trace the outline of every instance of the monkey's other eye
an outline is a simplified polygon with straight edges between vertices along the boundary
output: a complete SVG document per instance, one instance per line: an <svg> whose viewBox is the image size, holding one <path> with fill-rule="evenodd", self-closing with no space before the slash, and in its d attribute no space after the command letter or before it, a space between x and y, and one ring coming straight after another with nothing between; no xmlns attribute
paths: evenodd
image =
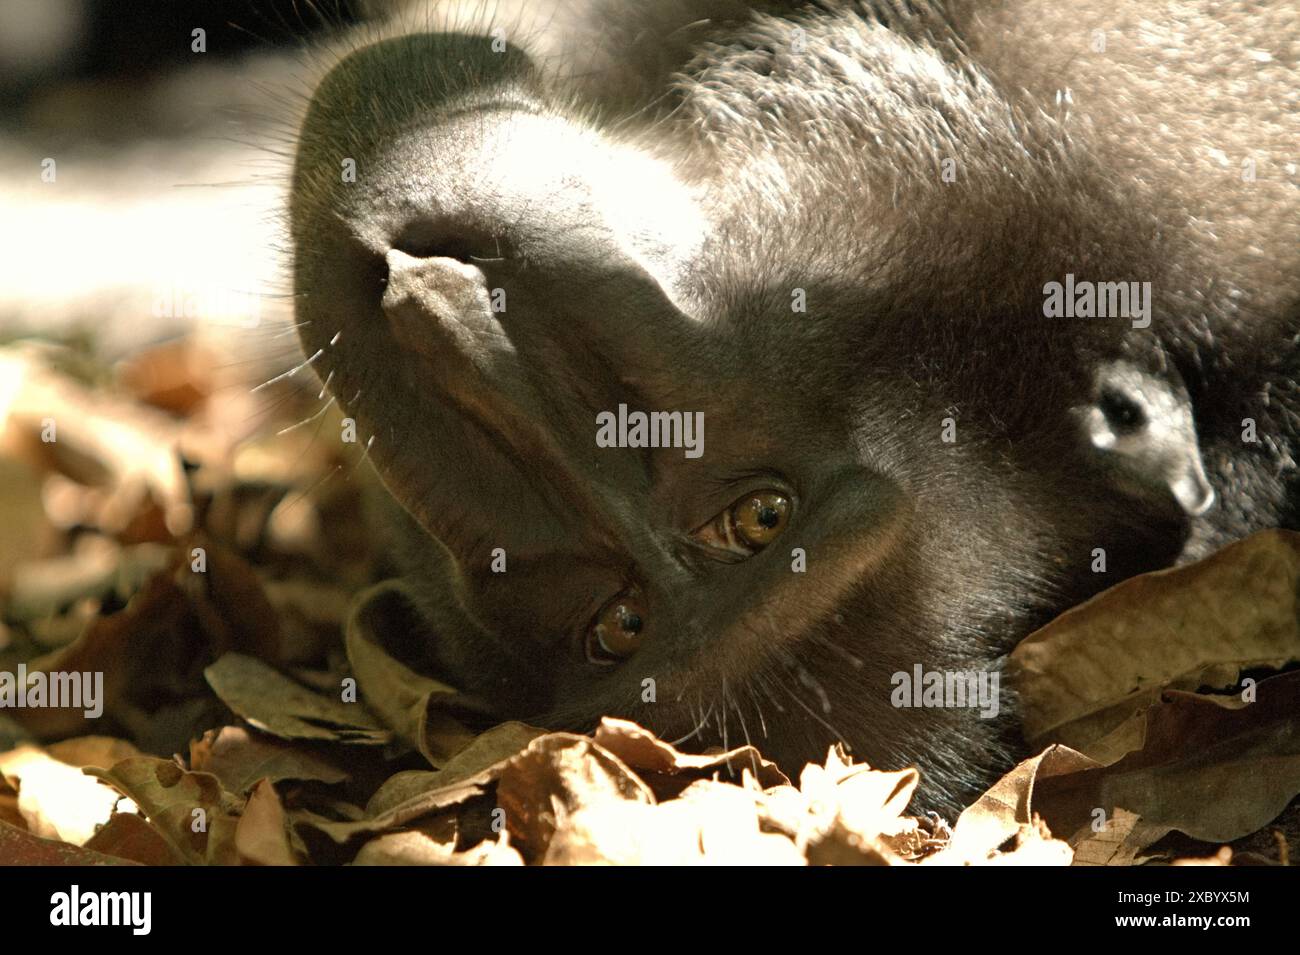
<svg viewBox="0 0 1300 955"><path fill-rule="evenodd" d="M751 493L741 498L692 535L697 541L712 549L741 557L748 557L767 546L779 536L788 523L791 507L790 499L778 491L764 490Z"/></svg>
<svg viewBox="0 0 1300 955"><path fill-rule="evenodd" d="M1147 424L1147 417L1137 402L1113 388L1104 388L1100 396L1098 406L1112 429L1118 434L1130 434L1139 430Z"/></svg>
<svg viewBox="0 0 1300 955"><path fill-rule="evenodd" d="M637 588L629 588L604 605L591 622L586 635L586 654L589 661L602 664L612 664L631 656L642 644L647 618L645 602Z"/></svg>

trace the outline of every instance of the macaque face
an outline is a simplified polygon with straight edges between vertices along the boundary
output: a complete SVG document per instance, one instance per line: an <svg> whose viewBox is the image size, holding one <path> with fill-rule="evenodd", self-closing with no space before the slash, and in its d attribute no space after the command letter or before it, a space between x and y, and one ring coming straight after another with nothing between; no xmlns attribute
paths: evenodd
<svg viewBox="0 0 1300 955"><path fill-rule="evenodd" d="M1212 498L1186 388L1142 338L1135 314L1070 320L1044 309L1049 282L1150 282L1149 317L1172 309L1160 221L1115 188L1110 175L974 69L930 42L848 14L800 22L761 18L692 61L661 107L618 116L489 30L405 35L366 44L341 60L317 87L301 133L291 208L299 331L312 365L348 415L397 511L404 553L438 665L507 716L582 729L604 714L633 716L665 734L710 743L750 740L795 768L841 738L875 766L921 763L941 805L1003 767L1015 745L1008 697L982 711L899 708L894 677L917 668L997 673L999 657L1038 623L1123 576L1169 563ZM1109 556L1108 576L1090 569L1098 548Z"/></svg>

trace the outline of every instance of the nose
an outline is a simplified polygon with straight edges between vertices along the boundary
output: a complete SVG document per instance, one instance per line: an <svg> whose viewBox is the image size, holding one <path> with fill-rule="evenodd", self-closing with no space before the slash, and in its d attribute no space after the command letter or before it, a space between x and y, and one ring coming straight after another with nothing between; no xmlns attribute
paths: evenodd
<svg viewBox="0 0 1300 955"><path fill-rule="evenodd" d="M309 354L332 345L334 335L371 334L380 320L409 344L424 344L440 386L452 386L477 364L477 375L509 371L516 349L589 350L581 335L589 323L622 321L600 305L618 284L634 301L662 295L660 276L677 274L676 257L687 258L704 230L691 197L665 166L634 149L613 145L589 127L546 105L545 88L527 55L486 38L440 33L375 42L345 58L319 83L302 128L290 204L295 286L301 317L313 319L299 331ZM626 330L629 338L651 334L642 320ZM396 267L401 273L402 295L389 294Z"/></svg>
<svg viewBox="0 0 1300 955"><path fill-rule="evenodd" d="M352 243L351 254L368 253L370 272L381 272L387 251L396 248L418 257L444 256L465 262L498 254L497 218L483 192L475 188L478 164L489 128L487 116L534 112L537 104L530 90L536 80L529 60L520 51L487 38L455 34L431 34L400 37L373 43L344 57L317 85L300 132L290 205L293 236L298 249Z"/></svg>

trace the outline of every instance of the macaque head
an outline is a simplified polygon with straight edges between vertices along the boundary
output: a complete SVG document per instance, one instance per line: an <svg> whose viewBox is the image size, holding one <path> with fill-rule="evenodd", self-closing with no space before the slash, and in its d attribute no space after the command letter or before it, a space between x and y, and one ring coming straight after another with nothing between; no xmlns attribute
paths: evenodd
<svg viewBox="0 0 1300 955"><path fill-rule="evenodd" d="M711 744L749 740L796 769L839 738L885 769L916 762L953 793L1004 763L1013 737L995 713L900 707L895 676L915 669L997 672L999 656L1036 624L1125 574L1157 566L1176 555L1186 515L1163 506L1162 486L1191 514L1211 498L1179 397L1117 364L1127 324L1045 318L1043 284L1070 271L1129 279L1148 266L1150 231L1083 161L1052 152L988 84L926 44L864 20L824 44L817 23L755 18L729 47L704 47L655 103L619 112L489 31L405 35L370 43L344 57L318 85L301 132L291 202L297 320L310 363L351 418L395 509L431 662L507 716L582 729L607 713L641 720L666 736ZM1111 577L1087 569L1095 547L1110 553ZM1115 395L1136 404L1145 424L1118 415ZM960 185L946 179L944 156L961 159Z"/></svg>

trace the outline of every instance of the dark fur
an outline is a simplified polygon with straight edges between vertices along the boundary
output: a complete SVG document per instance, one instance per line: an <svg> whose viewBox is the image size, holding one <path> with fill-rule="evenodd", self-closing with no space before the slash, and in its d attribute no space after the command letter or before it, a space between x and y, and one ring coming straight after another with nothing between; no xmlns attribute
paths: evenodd
<svg viewBox="0 0 1300 955"><path fill-rule="evenodd" d="M892 672L996 667L1015 642L1052 615L1125 576L1190 558L1255 528L1294 524L1300 282L1294 90L1297 16L1278 3L1213 17L1214 4L1185 4L1188 50L1166 52L1132 3L820 3L807 6L609 2L557 5L555 21L472 15L455 35L422 33L418 17L344 58L317 90L301 137L292 202L299 321L316 368L373 444L369 455L403 513L404 546L441 665L509 715L578 728L609 712L711 743L749 738L791 767L820 756L836 737L877 766L921 765L930 804L951 810L1018 755L1013 720L981 721L968 710L893 708ZM1081 445L1074 410L1094 402L1094 369L1122 358L1189 398L1216 507L1191 518L1158 493L1135 493ZM685 253L645 228L632 238L605 222L591 172L606 149L651 155L673 173L664 202L686 197L708 217L702 245ZM702 559L684 537L746 491L773 485L792 493L796 516L779 542L739 566ZM618 406L704 411L707 453L596 449L594 414ZM380 308L390 248L475 264L482 279L449 281L444 309L413 325ZM1043 318L1043 285L1070 272L1083 280L1152 282L1154 322L1145 332L1122 320ZM485 154L503 131L533 128L499 103L533 111L571 167L571 185L539 196L497 174ZM631 581L645 590L652 614L647 645L614 669L587 664L578 638L600 605ZM495 54L477 37L503 22L512 52ZM1234 162L1247 153L1258 158L1258 182L1242 183ZM506 315L482 312L483 293L506 289ZM358 182L338 183L340 158L358 159ZM807 549L808 573L790 573L790 548ZM489 572L492 547L507 551L508 573ZM1242 418L1256 419L1260 443L1242 444ZM1094 28L1108 31L1109 55L1090 51ZM808 314L791 314L793 288L807 290ZM655 678L658 703L640 703L644 678ZM614 194L636 196L648 183L632 176ZM1233 156L1226 171L1205 160L1213 148ZM957 422L957 443L939 441L945 417ZM957 182L940 180L943 159L958 160ZM1089 568L1096 547L1108 552L1107 574ZM1235 81L1230 107L1209 93ZM1273 50L1268 71L1245 51Z"/></svg>

